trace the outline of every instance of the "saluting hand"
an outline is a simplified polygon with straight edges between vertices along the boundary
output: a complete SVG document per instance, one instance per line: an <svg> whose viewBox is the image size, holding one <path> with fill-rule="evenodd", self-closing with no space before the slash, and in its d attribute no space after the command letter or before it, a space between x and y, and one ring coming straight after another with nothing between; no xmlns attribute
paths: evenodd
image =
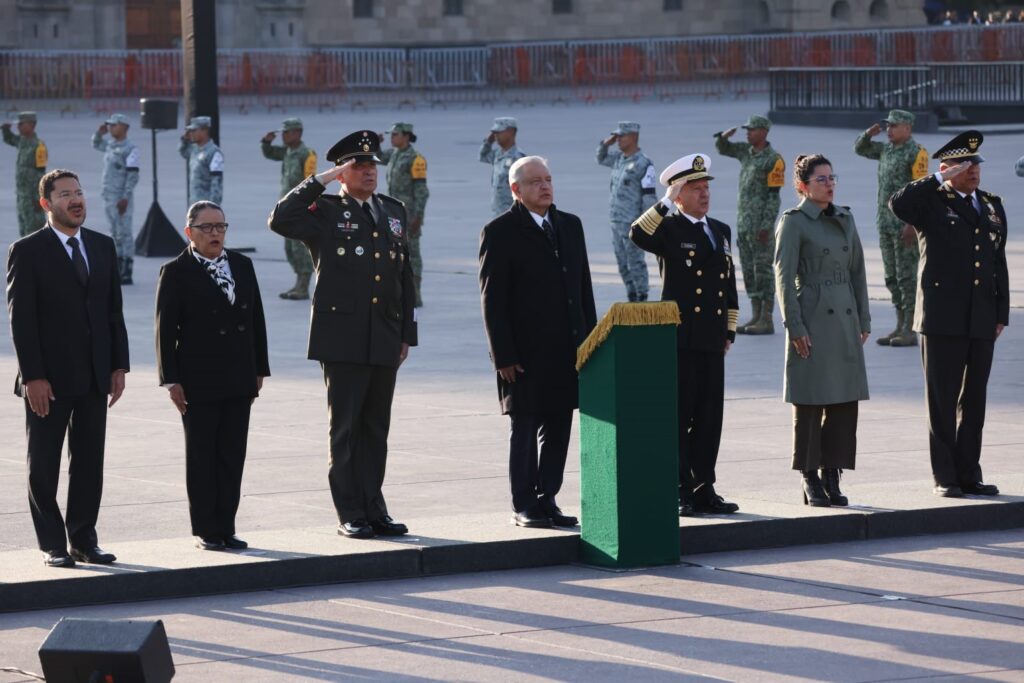
<svg viewBox="0 0 1024 683"><path fill-rule="evenodd" d="M957 176L964 172L971 167L973 162L969 161L964 161L964 162L948 168L940 172L942 179L944 182Z"/></svg>
<svg viewBox="0 0 1024 683"><path fill-rule="evenodd" d="M611 145L617 140L618 136L614 134L611 134L601 142L602 145L607 146Z"/></svg>
<svg viewBox="0 0 1024 683"><path fill-rule="evenodd" d="M663 202L670 205L674 204L676 200L681 192L684 183L680 182L669 186L666 191L662 199Z"/></svg>
<svg viewBox="0 0 1024 683"><path fill-rule="evenodd" d="M276 131L268 131L265 135L260 141L264 143L269 143L273 141L276 137Z"/></svg>
<svg viewBox="0 0 1024 683"><path fill-rule="evenodd" d="M792 343L798 355L803 359L807 359L809 356L812 345L813 346L809 336L806 335L792 339Z"/></svg>
<svg viewBox="0 0 1024 683"><path fill-rule="evenodd" d="M353 158L348 160L344 163L327 170L316 175L316 179L325 187L340 176L344 171L355 163L355 158Z"/></svg>
<svg viewBox="0 0 1024 683"><path fill-rule="evenodd" d="M721 133L721 137L725 139L729 139L737 132L737 128L733 127Z"/></svg>
<svg viewBox="0 0 1024 683"><path fill-rule="evenodd" d="M33 413L42 418L48 417L49 412L49 402L55 399L50 383L45 379L38 379L25 383L26 391L26 397Z"/></svg>
<svg viewBox="0 0 1024 683"><path fill-rule="evenodd" d="M869 127L866 132L869 137L873 137L878 135L881 131L881 124L876 123Z"/></svg>

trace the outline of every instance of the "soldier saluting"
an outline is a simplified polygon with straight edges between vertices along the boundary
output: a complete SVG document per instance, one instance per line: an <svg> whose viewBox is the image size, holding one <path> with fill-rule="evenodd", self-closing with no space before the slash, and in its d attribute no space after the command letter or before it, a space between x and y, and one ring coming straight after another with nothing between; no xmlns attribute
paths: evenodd
<svg viewBox="0 0 1024 683"><path fill-rule="evenodd" d="M917 289L914 329L920 333L929 419L930 454L936 495L957 498L965 494L998 495L997 486L983 483L980 458L988 381L996 340L1009 320L1009 284L1005 247L1008 233L1006 215L999 197L979 189L982 133L971 130L958 135L933 155L940 160L939 172L898 189L888 203L894 214L916 228L921 257L920 278Z"/></svg>
<svg viewBox="0 0 1024 683"><path fill-rule="evenodd" d="M414 318L414 290L407 243L408 220L402 202L376 193L380 143L376 133L358 130L339 141L325 157L336 166L304 180L279 201L268 219L270 228L282 236L302 241L309 250L318 276L313 298L308 357L321 363L327 388L330 428L329 484L340 523L338 534L358 538L404 535L408 527L391 519L382 494L392 402L398 369L417 340L417 327ZM325 195L326 186L337 179L342 186L338 195Z"/></svg>

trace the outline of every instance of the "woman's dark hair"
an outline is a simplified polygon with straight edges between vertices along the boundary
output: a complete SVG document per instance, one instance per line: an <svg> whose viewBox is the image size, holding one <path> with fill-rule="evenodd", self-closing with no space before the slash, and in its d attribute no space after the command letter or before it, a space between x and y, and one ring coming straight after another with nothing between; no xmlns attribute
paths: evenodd
<svg viewBox="0 0 1024 683"><path fill-rule="evenodd" d="M798 183L807 184L812 176L815 168L820 165L832 165L830 161L826 157L821 154L813 154L809 155L801 155L796 158L793 167L793 177L794 183L798 196L803 196L798 187Z"/></svg>
<svg viewBox="0 0 1024 683"><path fill-rule="evenodd" d="M188 226L192 226L193 222L201 211L207 209L215 209L224 214L222 207L213 201L206 200L202 200L196 202L190 206L187 213L186 224Z"/></svg>

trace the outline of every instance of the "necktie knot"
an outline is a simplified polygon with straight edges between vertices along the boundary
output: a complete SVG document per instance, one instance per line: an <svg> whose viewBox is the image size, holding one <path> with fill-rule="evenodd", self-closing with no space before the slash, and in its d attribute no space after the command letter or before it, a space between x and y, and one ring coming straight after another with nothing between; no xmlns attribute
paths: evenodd
<svg viewBox="0 0 1024 683"><path fill-rule="evenodd" d="M79 244L79 240L75 237L71 237L67 239L67 244L73 248L71 249L75 249Z"/></svg>
<svg viewBox="0 0 1024 683"><path fill-rule="evenodd" d="M544 231L547 238L553 247L557 248L557 237L553 227L550 222L545 218L542 222L542 228Z"/></svg>

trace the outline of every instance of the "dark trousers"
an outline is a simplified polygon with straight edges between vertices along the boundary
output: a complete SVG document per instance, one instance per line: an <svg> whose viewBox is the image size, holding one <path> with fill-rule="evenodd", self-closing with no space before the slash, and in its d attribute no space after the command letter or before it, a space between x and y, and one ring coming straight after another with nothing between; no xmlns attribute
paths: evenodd
<svg viewBox="0 0 1024 683"><path fill-rule="evenodd" d="M184 428L186 448L186 481L192 534L206 538L225 538L235 534L235 518L240 499L240 490L246 453L249 422L252 399L245 397L209 402L190 401L182 420Z"/></svg>
<svg viewBox="0 0 1024 683"><path fill-rule="evenodd" d="M47 417L41 418L34 414L25 399L27 442L28 491L31 514L40 550L66 550L68 540L73 548L86 550L97 546L96 523L102 495L107 399L104 394L93 392L76 398L58 398L50 402L50 411ZM69 483L65 522L56 499L65 433L68 438L69 465L68 470Z"/></svg>
<svg viewBox="0 0 1024 683"><path fill-rule="evenodd" d="M562 486L572 424L573 410L548 413L510 413L511 422L509 458L509 475L513 507L517 513L545 503L555 504L555 497Z"/></svg>
<svg viewBox="0 0 1024 683"><path fill-rule="evenodd" d="M858 419L859 401L838 404L820 405L793 405L793 424L794 428L792 469L802 472L821 469L855 470L856 450L856 434Z"/></svg>
<svg viewBox="0 0 1024 683"><path fill-rule="evenodd" d="M387 441L390 425L391 409L397 374L397 368L349 363L322 363L327 388L330 428L330 449L329 480L333 501L341 524L361 519L373 521L385 517L388 513L382 491L387 459Z"/></svg>
<svg viewBox="0 0 1024 683"><path fill-rule="evenodd" d="M980 458L986 406L987 384L993 360L994 341L961 337L950 337L921 334L921 347L929 421L929 439L931 463L935 483L942 486L971 484L982 481Z"/></svg>
<svg viewBox="0 0 1024 683"><path fill-rule="evenodd" d="M708 352L680 349L678 355L679 441L679 478L681 499L690 498L695 492L699 495L701 488L715 483L715 469L720 443L723 418L724 386L724 352Z"/></svg>

